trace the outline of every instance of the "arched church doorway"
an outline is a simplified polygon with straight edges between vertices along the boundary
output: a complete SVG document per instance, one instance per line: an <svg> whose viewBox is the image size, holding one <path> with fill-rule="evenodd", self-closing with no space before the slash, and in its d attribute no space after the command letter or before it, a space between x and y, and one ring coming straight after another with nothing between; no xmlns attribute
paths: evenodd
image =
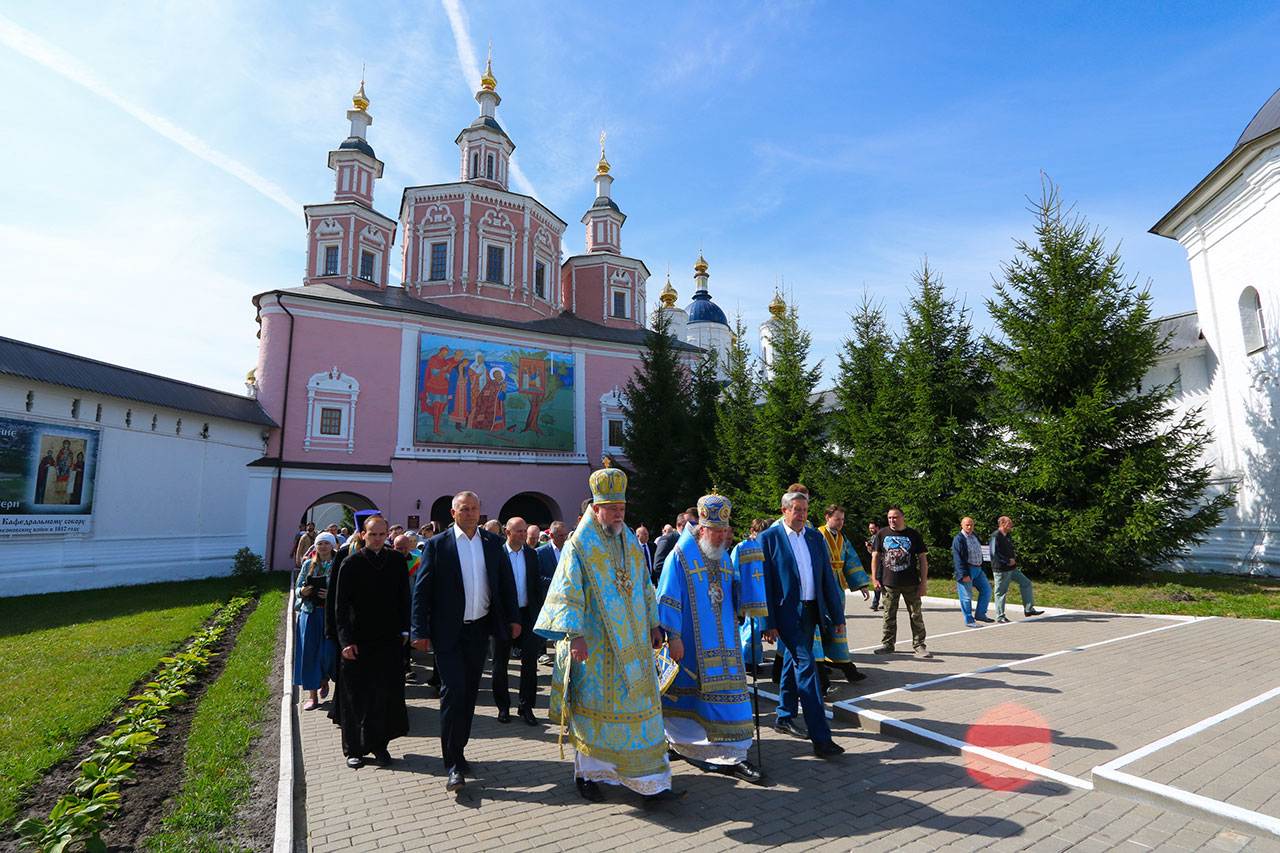
<svg viewBox="0 0 1280 853"><path fill-rule="evenodd" d="M533 492L522 492L509 499L502 507L497 516L498 520L504 523L513 516L519 516L529 523L545 528L553 521L562 519L558 505L554 500L544 494Z"/></svg>
<svg viewBox="0 0 1280 853"><path fill-rule="evenodd" d="M453 495L445 495L436 499L433 503L430 510L430 520L434 522L439 530L443 530L452 523L451 511Z"/></svg>
<svg viewBox="0 0 1280 853"><path fill-rule="evenodd" d="M355 511L376 509L375 504L367 498L357 493L344 491L331 493L318 498L304 512L301 523L311 522L315 524L317 529L322 529L332 524L354 530L354 515Z"/></svg>

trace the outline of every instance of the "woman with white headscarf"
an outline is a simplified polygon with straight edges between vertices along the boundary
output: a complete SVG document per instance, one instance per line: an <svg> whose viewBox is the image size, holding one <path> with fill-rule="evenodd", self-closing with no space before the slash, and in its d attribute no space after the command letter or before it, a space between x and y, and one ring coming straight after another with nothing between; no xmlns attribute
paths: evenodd
<svg viewBox="0 0 1280 853"><path fill-rule="evenodd" d="M308 691L308 699L303 710L314 710L328 694L328 681L332 677L337 656L336 641L324 637L324 614L329 576L336 562L336 538L329 532L319 534L314 544L314 553L305 560L298 575L295 607L298 613L294 665L294 681L303 689Z"/></svg>

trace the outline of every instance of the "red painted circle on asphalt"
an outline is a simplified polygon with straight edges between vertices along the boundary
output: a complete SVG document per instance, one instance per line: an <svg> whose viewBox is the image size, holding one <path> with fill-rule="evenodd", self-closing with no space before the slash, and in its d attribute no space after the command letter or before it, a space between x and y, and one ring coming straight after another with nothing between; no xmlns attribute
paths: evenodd
<svg viewBox="0 0 1280 853"><path fill-rule="evenodd" d="M987 749L1033 764L1045 766L1052 756L1052 733L1046 721L1038 713L1015 703L1004 703L985 711L968 729L965 736L966 744ZM1021 790L1037 778L1030 773L973 752L967 751L963 753L968 774L978 783L992 790L1007 791Z"/></svg>

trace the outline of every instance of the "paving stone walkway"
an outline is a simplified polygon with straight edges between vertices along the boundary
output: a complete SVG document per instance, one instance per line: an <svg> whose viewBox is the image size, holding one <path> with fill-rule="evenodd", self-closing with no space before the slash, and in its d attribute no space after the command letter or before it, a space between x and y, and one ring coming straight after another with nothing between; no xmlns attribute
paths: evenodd
<svg viewBox="0 0 1280 853"><path fill-rule="evenodd" d="M392 743L392 767L345 768L337 731L322 711L298 712L309 851L526 850L717 850L742 847L800 850L976 850L1280 850L1280 837L1247 833L1105 792L1085 790L933 746L870 733L840 714L832 726L846 754L834 762L814 758L807 743L771 732L772 703L762 702L762 758L771 784L764 788L700 772L681 761L672 766L683 798L649 811L629 792L607 788L608 802L596 806L580 800L573 785L570 750L562 761L552 726L498 725L485 679L468 756L477 773L460 794L447 794L438 738L438 701L432 688L409 685L411 736ZM1258 678L1280 671L1236 668L1265 664L1268 630L1280 639L1280 624L1217 620L1185 624L1139 617L1065 614L966 632L953 605L929 603L926 614L937 659L855 657L871 677L840 692L847 698L1108 640L1115 642L1005 670L884 696L878 709L965 737L968 724L1010 702L1027 705L1050 723L1046 739L1001 747L1030 761L1087 775L1089 767L1234 704L1237 692L1252 696L1271 686ZM1239 758L1254 807L1273 808L1280 780L1275 777L1275 706L1224 723L1217 749ZM1175 773L1185 781L1204 766L1204 790L1225 791L1209 741L1179 748ZM879 618L853 597L849 600L851 647L869 646L879 640ZM1250 758L1240 739L1226 738L1239 720L1264 737L1263 758ZM539 717L545 717L549 669L542 669ZM1176 627L1129 639L1117 639L1167 625ZM1241 652L1223 657L1223 641Z"/></svg>

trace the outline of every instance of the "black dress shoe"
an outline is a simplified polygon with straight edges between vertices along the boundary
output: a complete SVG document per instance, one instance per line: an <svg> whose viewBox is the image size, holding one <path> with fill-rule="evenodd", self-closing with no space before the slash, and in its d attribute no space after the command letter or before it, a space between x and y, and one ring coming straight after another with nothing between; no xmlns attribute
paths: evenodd
<svg viewBox="0 0 1280 853"><path fill-rule="evenodd" d="M579 778L575 780L578 791L583 798L591 802L596 803L603 802L605 798L602 790L599 784L593 781Z"/></svg>
<svg viewBox="0 0 1280 853"><path fill-rule="evenodd" d="M866 673L857 670L846 672L846 679L848 683L856 683L865 680L867 677Z"/></svg>
<svg viewBox="0 0 1280 853"><path fill-rule="evenodd" d="M996 621L990 617L984 616L978 616L974 618L979 622L988 623L993 623Z"/></svg>
<svg viewBox="0 0 1280 853"><path fill-rule="evenodd" d="M808 739L808 735L800 728L795 723L791 718L786 718L775 723L774 728L775 732L787 735L801 739Z"/></svg>
<svg viewBox="0 0 1280 853"><path fill-rule="evenodd" d="M347 758L346 763L349 768L356 769L363 767L364 762L362 757L355 756Z"/></svg>
<svg viewBox="0 0 1280 853"><path fill-rule="evenodd" d="M744 759L742 762L726 767L721 771L738 779L754 784L761 784L764 779L763 771Z"/></svg>
<svg viewBox="0 0 1280 853"><path fill-rule="evenodd" d="M1043 615L1044 611L1038 610L1033 608L1026 611L1025 610L1024 615L1028 617Z"/></svg>
<svg viewBox="0 0 1280 853"><path fill-rule="evenodd" d="M815 754L823 758L832 758L844 753L845 749L831 741L823 743L815 743L813 747Z"/></svg>
<svg viewBox="0 0 1280 853"><path fill-rule="evenodd" d="M509 709L502 709L498 711L496 719L498 723L506 724L510 722L511 716Z"/></svg>
<svg viewBox="0 0 1280 853"><path fill-rule="evenodd" d="M518 712L519 717L529 726L538 726L539 722L534 714L533 709L525 708Z"/></svg>
<svg viewBox="0 0 1280 853"><path fill-rule="evenodd" d="M462 771L456 768L449 771L448 778L445 789L449 792L457 791L465 786L465 779Z"/></svg>
<svg viewBox="0 0 1280 853"><path fill-rule="evenodd" d="M373 763L379 766L385 767L392 763L392 759L389 753L386 749L373 751Z"/></svg>

